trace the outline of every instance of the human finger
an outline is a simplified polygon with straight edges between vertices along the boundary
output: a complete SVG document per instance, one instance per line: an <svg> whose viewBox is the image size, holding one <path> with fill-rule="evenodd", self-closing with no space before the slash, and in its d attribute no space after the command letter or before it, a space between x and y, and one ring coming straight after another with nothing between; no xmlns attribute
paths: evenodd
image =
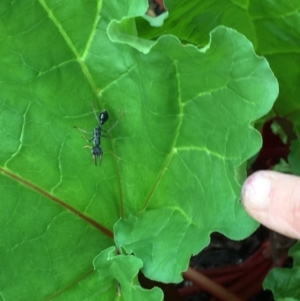
<svg viewBox="0 0 300 301"><path fill-rule="evenodd" d="M242 202L247 212L255 219L267 227L277 232L290 237L298 239L300 238L300 177L281 173L273 171L259 171L252 174L245 182L242 189Z"/></svg>

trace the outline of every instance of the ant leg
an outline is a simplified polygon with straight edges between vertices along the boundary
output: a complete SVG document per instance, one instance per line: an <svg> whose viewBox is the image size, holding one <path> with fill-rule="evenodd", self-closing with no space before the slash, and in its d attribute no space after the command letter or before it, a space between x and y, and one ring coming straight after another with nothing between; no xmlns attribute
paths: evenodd
<svg viewBox="0 0 300 301"><path fill-rule="evenodd" d="M119 122L123 116L124 115L124 111L122 111L121 115L114 124L111 128L105 131L103 129L103 131L107 133L111 131ZM104 135L103 137L105 137Z"/></svg>
<svg viewBox="0 0 300 301"><path fill-rule="evenodd" d="M76 126L73 126L74 128L84 133L93 135L93 133L80 128ZM84 135L80 136L86 140L86 141L91 142L93 139L93 137L89 139L87 139Z"/></svg>
<svg viewBox="0 0 300 301"><path fill-rule="evenodd" d="M80 128L76 126L74 126L72 127L84 133L93 135L93 132L90 132Z"/></svg>
<svg viewBox="0 0 300 301"><path fill-rule="evenodd" d="M117 280L116 284L117 288L117 293L118 297L121 297L121 289L120 284Z"/></svg>

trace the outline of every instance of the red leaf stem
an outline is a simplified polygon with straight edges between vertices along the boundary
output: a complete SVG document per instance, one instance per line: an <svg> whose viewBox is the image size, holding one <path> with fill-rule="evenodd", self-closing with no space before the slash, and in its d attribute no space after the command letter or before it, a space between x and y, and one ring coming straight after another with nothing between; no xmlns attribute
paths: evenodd
<svg viewBox="0 0 300 301"><path fill-rule="evenodd" d="M222 286L218 284L204 275L193 269L193 268L189 267L188 270L184 274L185 279L191 280L194 283L198 285L202 288L207 292L212 294L218 298L223 301L245 301L245 300L239 297Z"/></svg>

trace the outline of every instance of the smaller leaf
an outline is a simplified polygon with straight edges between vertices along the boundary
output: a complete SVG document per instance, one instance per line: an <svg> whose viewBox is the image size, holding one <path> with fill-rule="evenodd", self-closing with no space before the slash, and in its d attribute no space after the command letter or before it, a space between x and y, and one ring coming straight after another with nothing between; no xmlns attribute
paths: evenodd
<svg viewBox="0 0 300 301"><path fill-rule="evenodd" d="M300 289L299 285L300 281L300 244L299 242L293 246L289 251L289 255L293 257L294 262L293 265L294 265L292 269L286 268L275 268L270 271L265 280L263 284L264 289L271 289L274 295L276 301L300 301Z"/></svg>
<svg viewBox="0 0 300 301"><path fill-rule="evenodd" d="M182 279L181 273L187 270L189 260L191 253L196 254L209 243L209 238L206 234L208 229L197 227L188 216L185 215L183 211L178 208L165 208L157 210L151 210L138 215L137 217L131 217L126 220L122 219L117 222L114 228L116 244L121 251L128 254L134 253L138 258L141 258L144 264L142 271L148 278L167 283L170 282L180 282Z"/></svg>
<svg viewBox="0 0 300 301"><path fill-rule="evenodd" d="M97 271L101 277L106 277L107 281L111 280L111 281L116 283L117 293L121 298L119 300L143 300L156 301L163 300L163 294L161 290L156 287L150 290L146 290L142 288L139 284L137 277L139 271L142 266L142 261L134 256L128 255L117 255L115 247L110 247L102 252L95 258L94 262L94 266Z"/></svg>
<svg viewBox="0 0 300 301"><path fill-rule="evenodd" d="M77 281L65 291L61 291L50 300L61 301L75 300L102 301L110 301L114 300L125 301L141 300L146 301L163 301L163 293L159 288L155 287L150 290L143 289L138 282L137 274L142 266L141 260L131 255L118 255L116 252L116 248L112 246L106 249L96 256L93 263L94 267L94 271L91 271L84 276L81 280Z"/></svg>
<svg viewBox="0 0 300 301"><path fill-rule="evenodd" d="M290 149L291 151L288 158L292 172L296 175L300 175L300 145L299 140L293 140L291 144L291 148Z"/></svg>

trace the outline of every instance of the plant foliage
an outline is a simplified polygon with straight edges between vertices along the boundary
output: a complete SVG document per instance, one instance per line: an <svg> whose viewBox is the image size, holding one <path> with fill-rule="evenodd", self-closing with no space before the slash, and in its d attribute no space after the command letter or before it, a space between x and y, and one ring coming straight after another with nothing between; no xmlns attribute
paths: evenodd
<svg viewBox="0 0 300 301"><path fill-rule="evenodd" d="M190 256L197 253L206 246L213 231L218 231L233 239L246 238L258 226L244 211L239 201L240 188L245 176L245 162L258 151L262 143L260 135L253 127L254 122L270 111L278 95L278 84L268 60L282 87L275 108L281 114L289 114L297 109L297 86L290 92L290 87L296 80L298 56L284 54L296 48L297 29L288 31L298 21L296 2L244 1L222 1L212 6L209 1L165 1L170 15L161 28L150 27L141 19L147 9L147 1L86 1L25 0L1 2L0 7L0 98L1 141L0 160L1 167L0 252L2 261L0 275L1 297L6 300L115 300L163 300L160 289L146 290L140 287L136 276L141 269L148 278L165 282L178 282L188 266ZM117 125L100 141L104 154L101 166L95 166L87 145L74 125L92 132L97 123L92 108L93 101L98 112L107 108L110 117L103 127L107 130L122 116ZM283 75L281 67L292 62L289 80ZM296 121L297 111L290 119Z"/></svg>

